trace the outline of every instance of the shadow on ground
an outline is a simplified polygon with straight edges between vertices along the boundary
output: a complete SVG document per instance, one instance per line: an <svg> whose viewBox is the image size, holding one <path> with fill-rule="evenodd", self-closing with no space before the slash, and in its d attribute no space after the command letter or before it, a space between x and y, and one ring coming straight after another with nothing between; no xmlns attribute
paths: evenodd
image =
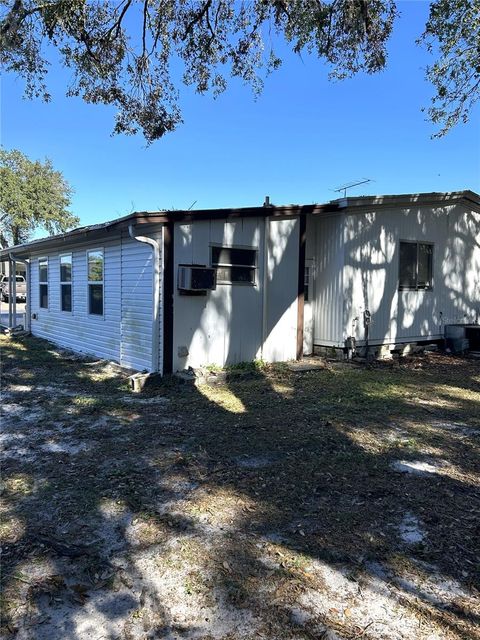
<svg viewBox="0 0 480 640"><path fill-rule="evenodd" d="M480 362L432 355L367 369L343 368L296 374L281 366L232 370L225 384L198 388L170 380L147 395L131 396L124 377L108 365L79 360L31 339L3 342L3 438L5 449L2 481L3 599L3 630L18 638L288 638L392 638L479 638L479 436Z"/></svg>

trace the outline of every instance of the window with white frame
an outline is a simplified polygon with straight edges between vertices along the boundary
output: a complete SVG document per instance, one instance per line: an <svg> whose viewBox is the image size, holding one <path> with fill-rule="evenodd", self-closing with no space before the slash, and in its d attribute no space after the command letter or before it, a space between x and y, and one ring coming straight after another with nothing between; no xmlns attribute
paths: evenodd
<svg viewBox="0 0 480 640"><path fill-rule="evenodd" d="M102 249L95 249L87 252L88 289L88 313L94 315L103 315L104 311L104 255Z"/></svg>
<svg viewBox="0 0 480 640"><path fill-rule="evenodd" d="M38 263L39 294L39 307L41 308L48 309L48 258L39 258Z"/></svg>
<svg viewBox="0 0 480 640"><path fill-rule="evenodd" d="M217 284L232 284L255 285L256 281L257 259L257 250L251 248L216 246L211 246L211 266L216 268Z"/></svg>
<svg viewBox="0 0 480 640"><path fill-rule="evenodd" d="M72 258L71 254L60 256L60 291L61 311L72 312Z"/></svg>
<svg viewBox="0 0 480 640"><path fill-rule="evenodd" d="M399 290L428 290L433 288L433 244L429 243L405 241L401 241L399 252Z"/></svg>

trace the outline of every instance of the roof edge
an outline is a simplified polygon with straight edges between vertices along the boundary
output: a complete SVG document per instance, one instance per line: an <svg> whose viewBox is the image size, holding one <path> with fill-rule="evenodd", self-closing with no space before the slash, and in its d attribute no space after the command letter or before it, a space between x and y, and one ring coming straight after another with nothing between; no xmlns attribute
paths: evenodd
<svg viewBox="0 0 480 640"><path fill-rule="evenodd" d="M432 204L453 203L461 201L473 204L480 207L480 195L471 190L462 190L464 191L440 192L429 192L413 194L401 194L366 196L357 196L342 198L337 200L341 208L355 208L377 206L399 206L415 204L420 204L425 205Z"/></svg>
<svg viewBox="0 0 480 640"><path fill-rule="evenodd" d="M133 212L125 216L103 223L80 227L64 233L35 240L0 250L0 258L5 258L11 253L22 255L38 248L60 245L69 240L74 241L93 234L107 232L114 228L125 228L130 224L150 224L172 222L192 222L196 220L221 219L231 219L246 217L266 217L281 218L294 217L304 214L323 214L344 212L348 209L360 211L372 207L398 207L415 204L430 205L463 202L469 206L473 205L480 212L480 195L470 189L463 191L389 195L346 197L322 204L299 205L295 204L275 206L276 205L238 208L156 211L147 211Z"/></svg>

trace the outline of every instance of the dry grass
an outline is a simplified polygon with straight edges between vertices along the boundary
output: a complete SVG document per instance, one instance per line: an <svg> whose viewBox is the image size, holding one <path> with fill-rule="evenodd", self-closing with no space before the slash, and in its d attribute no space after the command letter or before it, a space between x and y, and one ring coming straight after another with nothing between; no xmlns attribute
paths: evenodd
<svg viewBox="0 0 480 640"><path fill-rule="evenodd" d="M17 342L2 338L5 461L2 475L3 629L17 637L61 638L314 638L327 631L346 639L422 639L479 638L480 451L480 362L432 354L364 369L344 367L297 374L281 366L258 366L230 376L224 385L196 388L170 380L150 396L130 397L124 378L107 366L76 359L32 338Z"/></svg>

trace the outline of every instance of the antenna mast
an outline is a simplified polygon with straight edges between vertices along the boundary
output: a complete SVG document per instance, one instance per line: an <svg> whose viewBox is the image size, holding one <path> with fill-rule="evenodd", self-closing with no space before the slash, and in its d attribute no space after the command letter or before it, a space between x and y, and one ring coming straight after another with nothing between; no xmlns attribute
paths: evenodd
<svg viewBox="0 0 480 640"><path fill-rule="evenodd" d="M362 179L359 181L354 181L341 185L334 189L332 190L335 192L342 192L343 190L343 197L346 198L347 194L347 190L356 186L367 183L372 182L372 179Z"/></svg>

